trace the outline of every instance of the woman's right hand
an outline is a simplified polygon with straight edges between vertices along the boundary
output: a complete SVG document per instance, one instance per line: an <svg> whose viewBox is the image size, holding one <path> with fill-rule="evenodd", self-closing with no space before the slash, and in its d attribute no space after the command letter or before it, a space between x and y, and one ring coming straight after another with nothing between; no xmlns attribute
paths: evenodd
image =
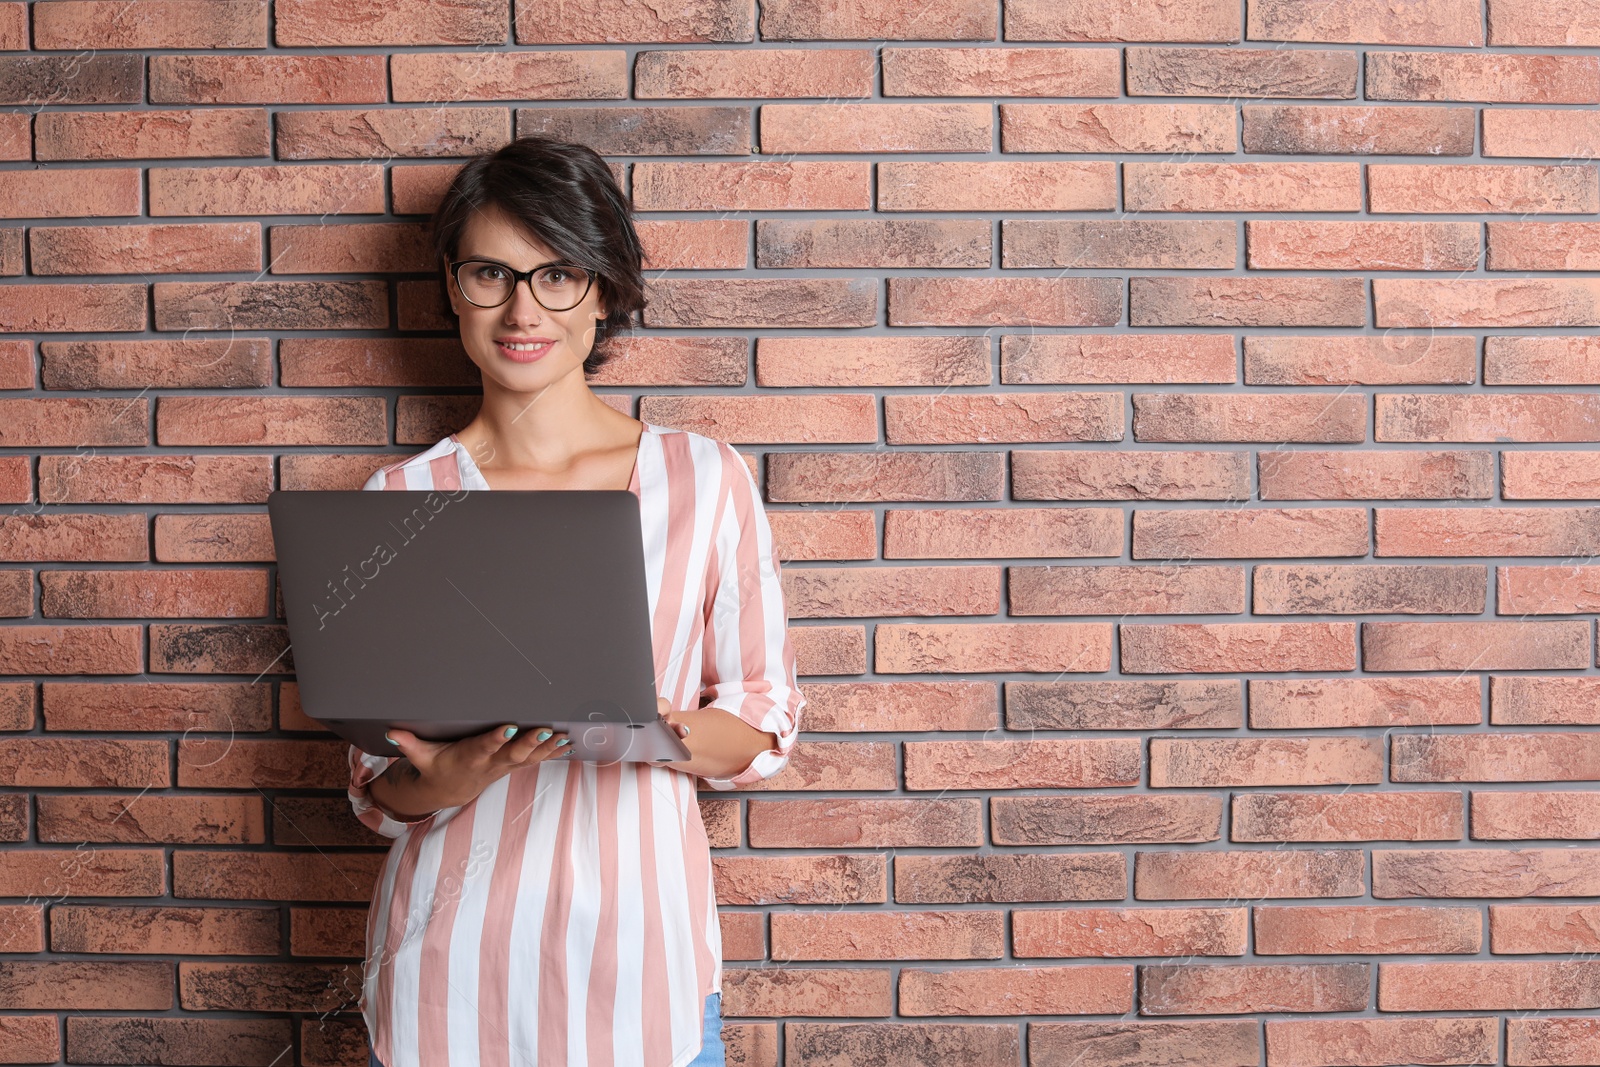
<svg viewBox="0 0 1600 1067"><path fill-rule="evenodd" d="M566 733L546 727L519 729L513 738L506 738L507 724L450 742L429 741L403 729L391 728L386 735L396 743L388 746L410 761L420 778L419 783L429 795L441 799L440 807L454 807L469 803L494 781L520 767L563 755L572 749Z"/></svg>

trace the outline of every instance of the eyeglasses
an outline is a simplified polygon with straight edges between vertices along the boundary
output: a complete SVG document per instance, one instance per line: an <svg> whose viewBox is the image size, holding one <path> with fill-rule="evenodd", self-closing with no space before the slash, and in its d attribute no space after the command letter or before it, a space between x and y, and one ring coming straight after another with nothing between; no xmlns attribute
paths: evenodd
<svg viewBox="0 0 1600 1067"><path fill-rule="evenodd" d="M473 305L484 308L498 307L510 299L517 284L526 280L536 301L547 310L556 312L570 310L584 300L597 275L581 267L563 263L548 264L526 271L518 271L504 264L489 260L472 259L450 263L450 269L463 296Z"/></svg>

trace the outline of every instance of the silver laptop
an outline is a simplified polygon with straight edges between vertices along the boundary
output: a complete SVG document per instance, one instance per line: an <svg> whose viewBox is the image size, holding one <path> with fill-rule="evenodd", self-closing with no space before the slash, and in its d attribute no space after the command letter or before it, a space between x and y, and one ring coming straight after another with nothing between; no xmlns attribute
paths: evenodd
<svg viewBox="0 0 1600 1067"><path fill-rule="evenodd" d="M398 754L382 734L394 726L429 740L452 741L510 723L524 730L546 727L568 732L572 760L661 762L691 758L689 750L658 711L638 497L628 490L498 490L278 491L269 494L268 507L300 699L307 714L369 754Z"/></svg>

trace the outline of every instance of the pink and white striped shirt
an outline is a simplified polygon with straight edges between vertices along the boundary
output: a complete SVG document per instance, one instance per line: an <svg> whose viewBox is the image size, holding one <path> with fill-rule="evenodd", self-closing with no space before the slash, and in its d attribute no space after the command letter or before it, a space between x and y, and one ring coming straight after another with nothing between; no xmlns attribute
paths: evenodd
<svg viewBox="0 0 1600 1067"><path fill-rule="evenodd" d="M552 760L520 768L494 782L470 803L405 823L374 804L367 784L397 757L351 748L348 797L359 820L393 842L370 903L361 1007L376 1054L387 1067L679 1067L701 1048L704 999L721 988L721 944L708 842L696 800L696 776L671 767L633 762L608 765ZM717 790L771 778L786 765L806 701L800 692L769 524L749 468L732 446L701 434L644 424L630 487L639 499L658 691L674 708L719 707L779 739L732 779L703 779ZM452 434L418 455L376 470L364 489L489 489L465 445Z"/></svg>

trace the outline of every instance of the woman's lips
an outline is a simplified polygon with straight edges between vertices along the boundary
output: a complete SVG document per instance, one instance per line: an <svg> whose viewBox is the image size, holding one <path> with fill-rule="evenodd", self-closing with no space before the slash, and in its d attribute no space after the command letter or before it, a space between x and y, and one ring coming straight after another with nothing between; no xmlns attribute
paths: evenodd
<svg viewBox="0 0 1600 1067"><path fill-rule="evenodd" d="M504 343L496 341L497 346L504 356L514 361L521 362L532 362L540 358L550 350L554 342L544 343L532 349L515 350Z"/></svg>

